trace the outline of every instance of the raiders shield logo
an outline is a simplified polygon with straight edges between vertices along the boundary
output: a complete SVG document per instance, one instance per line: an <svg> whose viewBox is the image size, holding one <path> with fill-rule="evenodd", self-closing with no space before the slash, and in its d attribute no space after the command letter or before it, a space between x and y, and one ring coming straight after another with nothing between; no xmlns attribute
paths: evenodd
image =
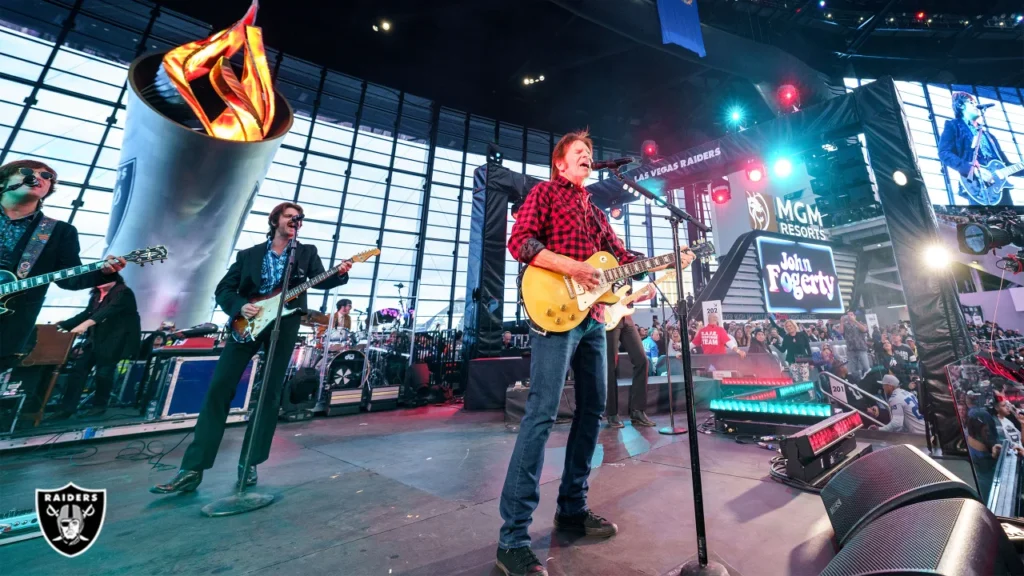
<svg viewBox="0 0 1024 576"><path fill-rule="evenodd" d="M83 553L91 547L100 534L105 517L106 505L106 490L87 490L70 483L57 490L36 489L36 513L43 534L50 546L59 553L67 557L75 557Z"/></svg>
<svg viewBox="0 0 1024 576"><path fill-rule="evenodd" d="M108 245L113 242L124 218L133 191L136 163L136 159L132 158L124 162L119 166L115 183L111 211L108 225L107 238Z"/></svg>

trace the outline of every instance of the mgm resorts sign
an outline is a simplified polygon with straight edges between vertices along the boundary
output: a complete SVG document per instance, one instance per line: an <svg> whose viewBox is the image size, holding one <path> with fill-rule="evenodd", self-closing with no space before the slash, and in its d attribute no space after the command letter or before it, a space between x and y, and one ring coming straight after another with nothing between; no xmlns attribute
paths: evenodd
<svg viewBox="0 0 1024 576"><path fill-rule="evenodd" d="M774 196L761 192L748 192L746 196L750 225L753 230L772 232L809 239L829 240L828 234L824 228L820 212L815 205Z"/></svg>

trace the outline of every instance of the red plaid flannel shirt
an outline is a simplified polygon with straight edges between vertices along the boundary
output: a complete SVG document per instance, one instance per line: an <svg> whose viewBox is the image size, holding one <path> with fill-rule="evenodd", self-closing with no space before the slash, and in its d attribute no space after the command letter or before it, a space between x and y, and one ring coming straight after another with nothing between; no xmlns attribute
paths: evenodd
<svg viewBox="0 0 1024 576"><path fill-rule="evenodd" d="M579 261L585 261L596 252L609 251L622 265L636 260L641 256L627 250L608 222L604 213L590 202L590 193L560 175L553 180L537 184L529 193L519 211L508 241L508 248L513 258L528 265L543 248ZM591 316L600 322L604 322L604 306L596 303L591 310Z"/></svg>

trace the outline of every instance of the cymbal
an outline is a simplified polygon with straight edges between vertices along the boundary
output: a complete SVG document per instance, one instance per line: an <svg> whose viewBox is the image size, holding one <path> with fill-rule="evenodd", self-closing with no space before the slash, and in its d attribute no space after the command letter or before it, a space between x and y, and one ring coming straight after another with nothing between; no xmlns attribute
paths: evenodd
<svg viewBox="0 0 1024 576"><path fill-rule="evenodd" d="M330 317L326 314L317 312L309 312L307 315L303 316L300 322L302 325L311 326L315 326L320 325L325 326L329 324Z"/></svg>

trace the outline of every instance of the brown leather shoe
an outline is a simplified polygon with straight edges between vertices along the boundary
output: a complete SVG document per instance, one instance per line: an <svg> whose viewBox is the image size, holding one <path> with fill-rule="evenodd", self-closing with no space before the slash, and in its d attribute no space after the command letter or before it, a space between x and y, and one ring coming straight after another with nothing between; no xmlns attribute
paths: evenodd
<svg viewBox="0 0 1024 576"><path fill-rule="evenodd" d="M171 481L165 484L157 484L150 489L150 492L156 494L167 494L179 492L192 492L196 490L203 478L203 472L181 469L178 473Z"/></svg>

